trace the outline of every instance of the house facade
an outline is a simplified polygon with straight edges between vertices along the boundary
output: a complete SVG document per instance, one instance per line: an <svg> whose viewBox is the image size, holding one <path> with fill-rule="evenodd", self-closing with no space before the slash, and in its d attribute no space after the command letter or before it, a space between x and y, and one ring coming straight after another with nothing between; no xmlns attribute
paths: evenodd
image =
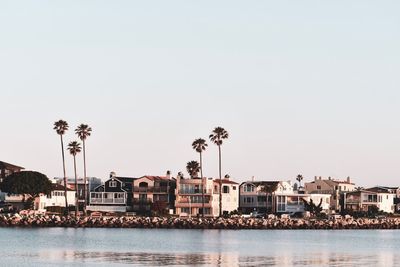
<svg viewBox="0 0 400 267"><path fill-rule="evenodd" d="M86 181L86 185L83 177L82 179L81 177L77 179L77 189L75 187L75 178L73 177L67 177L67 188L71 189L71 190L75 191L77 190L78 202L81 205L83 205L85 197L84 194L84 189L86 188L89 198L89 192L92 192L96 188L102 184L101 179L94 177L87 177ZM62 178L58 177L53 179L59 184L63 186L64 186L64 178Z"/></svg>
<svg viewBox="0 0 400 267"><path fill-rule="evenodd" d="M16 172L19 172L23 170L25 168L15 165L11 164L6 162L0 161L0 184L4 178Z"/></svg>
<svg viewBox="0 0 400 267"><path fill-rule="evenodd" d="M204 189L204 215L208 217L215 217L219 216L219 190L221 183L222 185L222 213L227 214L238 209L239 199L239 184L227 178L222 179L222 183L218 179L208 178L196 178L190 179L178 178L175 193L176 197L175 204L176 214L180 216L201 216L202 212L203 200L202 193Z"/></svg>
<svg viewBox="0 0 400 267"><path fill-rule="evenodd" d="M351 182L350 176L345 180L337 180L330 177L324 180L321 176L319 177L315 176L314 181L305 184L305 189L306 193L311 194L331 194L330 203L330 210L338 212L342 209L340 200L341 196L345 193L351 192L355 190L355 184Z"/></svg>
<svg viewBox="0 0 400 267"><path fill-rule="evenodd" d="M59 184L54 184L53 182L52 187L52 189L50 195L41 194L40 196L35 199L34 204L34 209L40 211L45 212L47 208L52 207L60 207L64 208L65 206L65 187ZM68 206L75 206L75 191L71 189L67 188L67 202Z"/></svg>
<svg viewBox="0 0 400 267"><path fill-rule="evenodd" d="M317 205L321 203L322 210L326 212L329 210L329 206L330 194L306 194L294 191L294 189L290 181L248 181L240 184L240 209L242 213L248 214L255 211L270 213L283 213L304 212L304 200L308 202L311 200ZM276 189L272 192L269 192L273 189Z"/></svg>
<svg viewBox="0 0 400 267"><path fill-rule="evenodd" d="M213 186L214 184L213 205L214 216L219 216L219 189L222 183L222 214L228 214L234 211L237 211L239 207L239 184L231 180L227 177L226 177L220 181L219 179L214 179Z"/></svg>
<svg viewBox="0 0 400 267"><path fill-rule="evenodd" d="M344 198L346 210L351 211L359 211L368 212L371 208L375 206L381 211L389 213L395 213L395 207L394 202L395 194L390 192L390 190L385 189L381 187L374 187L369 189L350 192L345 194Z"/></svg>
<svg viewBox="0 0 400 267"><path fill-rule="evenodd" d="M123 212L132 211L132 206L133 202L132 200L133 192L132 194L133 183L136 178L128 177L117 177L115 173L112 172L109 179L102 185L95 188L93 192L90 192L90 196L89 201L90 205L86 207L88 211L115 212Z"/></svg>
<svg viewBox="0 0 400 267"><path fill-rule="evenodd" d="M134 211L140 214L146 214L152 212L156 212L162 214L174 213L175 199L176 180L169 175L165 176L151 176L147 175L136 179L133 183L133 211Z"/></svg>

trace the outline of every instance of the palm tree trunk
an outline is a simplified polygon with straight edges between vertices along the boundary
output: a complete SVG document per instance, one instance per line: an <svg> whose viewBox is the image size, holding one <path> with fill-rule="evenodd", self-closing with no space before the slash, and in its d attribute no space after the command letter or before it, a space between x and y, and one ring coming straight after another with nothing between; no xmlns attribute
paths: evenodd
<svg viewBox="0 0 400 267"><path fill-rule="evenodd" d="M62 154L63 166L63 170L64 186L65 204L65 213L68 214L69 214L68 210L67 193L67 181L66 174L65 161L64 148L63 143L63 139L62 135L60 135L61 139Z"/></svg>
<svg viewBox="0 0 400 267"><path fill-rule="evenodd" d="M86 174L86 165L85 148L85 139L83 139L83 153L84 169L84 181L83 194L84 198L83 209L85 216L86 214L86 206L87 196L86 183L87 179Z"/></svg>
<svg viewBox="0 0 400 267"><path fill-rule="evenodd" d="M205 196L204 189L205 191L204 180L203 174L202 161L202 152L199 152L200 156L200 171L202 182L202 216L204 219L205 207Z"/></svg>
<svg viewBox="0 0 400 267"><path fill-rule="evenodd" d="M219 217L223 216L222 215L222 178L221 161L221 147L222 146L218 145L219 151L219 178L220 182L219 191Z"/></svg>
<svg viewBox="0 0 400 267"><path fill-rule="evenodd" d="M79 211L78 194L77 176L76 165L76 157L74 154L74 164L75 180L75 218L77 219Z"/></svg>

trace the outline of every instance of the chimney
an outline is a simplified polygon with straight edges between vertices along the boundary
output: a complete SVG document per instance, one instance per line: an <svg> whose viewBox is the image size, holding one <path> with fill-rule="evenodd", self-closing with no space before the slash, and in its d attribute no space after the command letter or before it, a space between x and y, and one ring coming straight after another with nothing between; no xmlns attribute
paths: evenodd
<svg viewBox="0 0 400 267"><path fill-rule="evenodd" d="M329 175L328 179L331 180L331 177Z"/></svg>
<svg viewBox="0 0 400 267"><path fill-rule="evenodd" d="M347 178L347 182L350 183L350 180L351 182L349 175Z"/></svg>
<svg viewBox="0 0 400 267"><path fill-rule="evenodd" d="M111 172L110 173L110 178L115 178L116 177L116 173L113 171Z"/></svg>
<svg viewBox="0 0 400 267"><path fill-rule="evenodd" d="M169 170L167 170L166 174L166 178L169 179L171 178L171 171Z"/></svg>
<svg viewBox="0 0 400 267"><path fill-rule="evenodd" d="M319 176L319 180L322 180L322 178L323 177Z"/></svg>
<svg viewBox="0 0 400 267"><path fill-rule="evenodd" d="M318 179L318 177L316 175L314 178L314 181L317 181Z"/></svg>
<svg viewBox="0 0 400 267"><path fill-rule="evenodd" d="M224 177L224 179L229 180L230 177L229 174L226 174Z"/></svg>
<svg viewBox="0 0 400 267"><path fill-rule="evenodd" d="M252 182L256 181L255 180L255 177L253 175L252 177Z"/></svg>

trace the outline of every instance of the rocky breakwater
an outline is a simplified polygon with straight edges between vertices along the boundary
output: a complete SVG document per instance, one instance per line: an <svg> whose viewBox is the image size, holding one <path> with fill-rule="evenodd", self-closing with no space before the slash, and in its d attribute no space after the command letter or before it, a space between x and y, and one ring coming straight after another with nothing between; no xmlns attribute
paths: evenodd
<svg viewBox="0 0 400 267"><path fill-rule="evenodd" d="M277 229L287 230L292 229L324 229L328 230L343 229L400 229L400 219L396 218L387 218L375 219L363 218L355 219L351 218L326 220L308 219L287 219L279 218L267 219L245 218L240 217L230 218L184 218L162 217L102 217L98 218L86 217L82 217L77 219L70 217L39 215L23 215L15 214L13 215L0 215L0 227L54 227L99 228L150 228L173 229L268 229L272 230Z"/></svg>

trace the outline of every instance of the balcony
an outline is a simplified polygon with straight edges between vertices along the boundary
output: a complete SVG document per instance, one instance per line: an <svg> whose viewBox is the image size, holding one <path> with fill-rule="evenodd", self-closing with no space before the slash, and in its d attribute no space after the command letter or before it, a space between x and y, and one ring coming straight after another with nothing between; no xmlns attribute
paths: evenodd
<svg viewBox="0 0 400 267"><path fill-rule="evenodd" d="M90 204L103 204L116 205L114 204L125 205L126 203L126 197L125 193L113 193L102 192L98 193L91 193L90 198Z"/></svg>
<svg viewBox="0 0 400 267"><path fill-rule="evenodd" d="M148 193L146 192L155 193L168 193L169 191L169 187L134 187L133 190L134 193Z"/></svg>
<svg viewBox="0 0 400 267"><path fill-rule="evenodd" d="M202 195L202 191L198 189L190 189L188 190L180 190L179 189L178 194L183 195L198 194ZM206 190L204 190L204 194L212 194L212 190L210 189Z"/></svg>

